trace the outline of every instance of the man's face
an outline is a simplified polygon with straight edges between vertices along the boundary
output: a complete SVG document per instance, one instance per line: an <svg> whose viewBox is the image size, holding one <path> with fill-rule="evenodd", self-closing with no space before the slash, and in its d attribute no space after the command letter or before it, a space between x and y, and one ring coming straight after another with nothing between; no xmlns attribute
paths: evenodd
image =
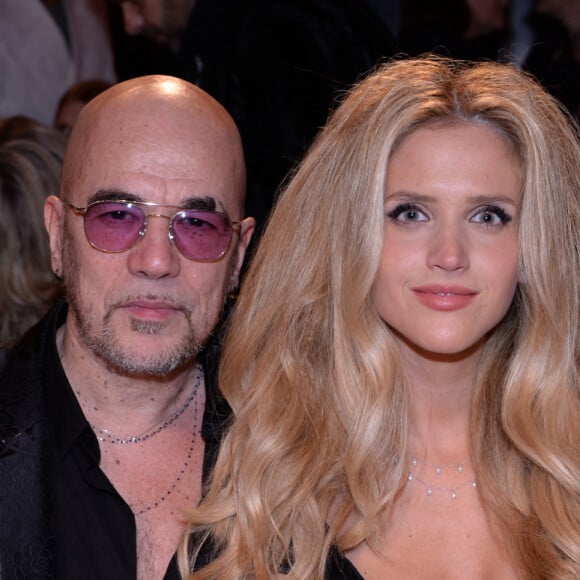
<svg viewBox="0 0 580 580"><path fill-rule="evenodd" d="M128 35L144 35L162 44L176 44L187 25L195 0L118 0L123 12L124 26Z"/></svg>
<svg viewBox="0 0 580 580"><path fill-rule="evenodd" d="M165 217L149 217L145 236L124 252L114 253L99 251L90 245L83 227L83 218L57 200L52 200L52 210L58 219L48 219L54 266L62 271L70 306L66 335L79 346L79 351L95 357L118 373L161 376L191 363L215 326L228 292L236 286L244 252L253 228L252 220L246 220L234 231L230 245L224 256L212 262L195 262L184 257L168 237L169 220ZM82 148L63 196L71 204L83 208L96 199L132 199L175 206L195 206L224 212L234 221L242 219L243 162L231 136L212 112L181 103L169 99L145 102L128 100L93 117L89 127L70 144ZM176 209L150 212L172 216Z"/></svg>

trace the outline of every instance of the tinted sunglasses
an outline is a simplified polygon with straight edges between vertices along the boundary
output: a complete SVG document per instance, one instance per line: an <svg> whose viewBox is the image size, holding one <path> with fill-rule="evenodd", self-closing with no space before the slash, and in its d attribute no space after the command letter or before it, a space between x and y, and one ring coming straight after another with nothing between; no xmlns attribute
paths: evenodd
<svg viewBox="0 0 580 580"><path fill-rule="evenodd" d="M63 201L75 214L83 217L85 234L90 244L96 249L104 252L117 253L128 250L145 235L149 217L162 217L169 220L168 235L170 242L174 244L182 255L188 259L201 262L217 260L225 254L229 246L234 228L239 225L240 221L232 222L226 214L214 211L190 209L150 202L119 200L104 200L91 203L86 207L78 207ZM158 214L154 208L164 208L177 211L172 215ZM151 208L154 212L148 212L146 208Z"/></svg>

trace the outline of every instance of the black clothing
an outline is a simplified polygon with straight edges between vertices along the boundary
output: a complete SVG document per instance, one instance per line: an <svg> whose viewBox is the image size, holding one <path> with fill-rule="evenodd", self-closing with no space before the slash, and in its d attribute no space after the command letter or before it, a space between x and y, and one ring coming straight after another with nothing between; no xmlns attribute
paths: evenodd
<svg viewBox="0 0 580 580"><path fill-rule="evenodd" d="M0 379L0 574L8 580L56 578L60 580L128 580L136 577L136 528L133 513L98 466L100 455L98 442L80 407L62 368L56 346L55 333L66 317L66 305L61 302L7 354L4 372ZM217 452L223 428L229 417L228 406L219 395L215 383L215 362L209 348L202 362L205 371L206 401L202 430L205 441L204 481ZM172 560L165 580L177 580L179 576L176 565Z"/></svg>
<svg viewBox="0 0 580 580"><path fill-rule="evenodd" d="M247 214L256 217L260 229L272 204L280 182L299 159L326 119L340 93L375 66L379 59L390 56L395 52L394 40L386 24L361 0L198 0L194 6L177 59L166 71L196 84L213 96L230 112L241 132L248 173Z"/></svg>
<svg viewBox="0 0 580 580"><path fill-rule="evenodd" d="M335 547L333 547L329 555L327 563L327 567L325 575L326 580L363 580L363 578L351 562Z"/></svg>
<svg viewBox="0 0 580 580"><path fill-rule="evenodd" d="M362 576L350 561L334 546L333 546L329 552L325 574L325 580L363 580ZM195 570L201 570L212 561L213 553L213 545L211 540L206 540L199 551L197 556ZM282 566L283 570L282 575L288 572L287 566ZM195 538L191 542L192 548L195 544Z"/></svg>

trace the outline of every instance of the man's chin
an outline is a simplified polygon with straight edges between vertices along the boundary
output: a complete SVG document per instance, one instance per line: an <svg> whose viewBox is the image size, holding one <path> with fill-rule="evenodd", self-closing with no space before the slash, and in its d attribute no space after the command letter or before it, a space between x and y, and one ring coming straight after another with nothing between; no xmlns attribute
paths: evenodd
<svg viewBox="0 0 580 580"><path fill-rule="evenodd" d="M131 332L136 334L141 337L151 336L157 338L161 338L163 334L167 334L167 328L170 324L169 322L165 321L150 320L134 318L130 318L130 328Z"/></svg>
<svg viewBox="0 0 580 580"><path fill-rule="evenodd" d="M139 330L131 329L130 331L120 332L110 328L100 340L92 343L91 348L95 354L117 373L130 376L137 375L159 376L173 373L179 371L193 363L201 349L201 343L191 331L187 332L182 328L178 329L165 327L160 331L155 323L139 321Z"/></svg>
<svg viewBox="0 0 580 580"><path fill-rule="evenodd" d="M139 376L157 378L178 373L193 364L199 351L198 349L185 347L161 350L157 344L157 348L138 348L132 347L131 349L107 348L99 350L97 354L115 373L128 376Z"/></svg>

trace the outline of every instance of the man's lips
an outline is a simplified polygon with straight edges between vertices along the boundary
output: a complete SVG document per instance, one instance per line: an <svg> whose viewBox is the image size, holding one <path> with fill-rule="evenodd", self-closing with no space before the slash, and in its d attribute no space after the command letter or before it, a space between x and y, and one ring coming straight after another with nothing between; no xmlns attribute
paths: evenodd
<svg viewBox="0 0 580 580"><path fill-rule="evenodd" d="M469 288L455 285L451 286L445 285L427 285L425 286L413 287L411 290L421 303L429 308L436 310L447 311L457 310L468 306L475 298L480 293Z"/></svg>
<svg viewBox="0 0 580 580"><path fill-rule="evenodd" d="M121 305L121 308L129 310L132 315L140 318L144 318L160 320L165 319L172 314L182 309L171 303L162 301L134 300Z"/></svg>

